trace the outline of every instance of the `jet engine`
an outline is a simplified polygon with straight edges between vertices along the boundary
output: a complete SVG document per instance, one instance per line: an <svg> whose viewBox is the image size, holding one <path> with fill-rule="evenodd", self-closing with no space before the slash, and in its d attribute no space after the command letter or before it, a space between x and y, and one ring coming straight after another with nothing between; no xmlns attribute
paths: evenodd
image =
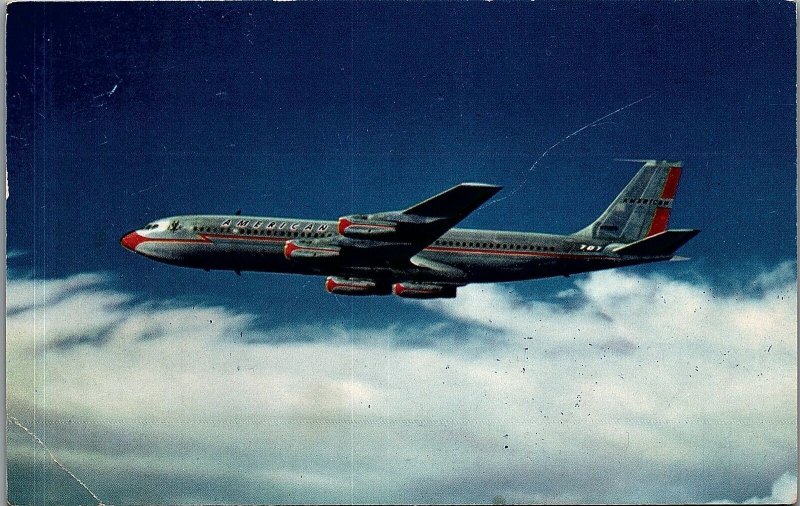
<svg viewBox="0 0 800 506"><path fill-rule="evenodd" d="M373 280L363 279L343 278L331 276L327 278L325 285L326 290L330 293L340 295L351 295L355 296L376 295L387 295L391 292L388 284L382 284Z"/></svg>
<svg viewBox="0 0 800 506"><path fill-rule="evenodd" d="M400 283L395 283L392 287L392 293L398 296L406 298L423 299L446 298L455 298L457 289L455 285L441 285L426 283L415 283L404 282Z"/></svg>
<svg viewBox="0 0 800 506"><path fill-rule="evenodd" d="M298 260L329 259L339 257L341 251L339 247L327 245L317 245L310 241L288 240L284 246L284 255L287 260Z"/></svg>
<svg viewBox="0 0 800 506"><path fill-rule="evenodd" d="M342 236L358 239L383 239L397 235L397 222L373 219L363 215L352 215L339 218L337 229Z"/></svg>

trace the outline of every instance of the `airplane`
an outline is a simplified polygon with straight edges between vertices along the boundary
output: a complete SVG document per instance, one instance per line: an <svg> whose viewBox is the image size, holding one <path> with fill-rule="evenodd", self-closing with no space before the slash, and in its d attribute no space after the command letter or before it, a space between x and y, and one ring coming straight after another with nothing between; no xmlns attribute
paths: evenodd
<svg viewBox="0 0 800 506"><path fill-rule="evenodd" d="M699 233L697 229L668 229L671 210L682 170L682 162L648 160L602 214L588 226L570 235L453 228L499 191L502 187L479 183L463 183L403 210L344 216L335 221L231 215L188 215L159 219L124 235L120 241L124 248L159 262L204 270L256 271L327 276L324 289L336 295L390 295L415 299L454 298L458 288L471 283L507 282L559 276L639 264L679 259L674 252Z"/></svg>

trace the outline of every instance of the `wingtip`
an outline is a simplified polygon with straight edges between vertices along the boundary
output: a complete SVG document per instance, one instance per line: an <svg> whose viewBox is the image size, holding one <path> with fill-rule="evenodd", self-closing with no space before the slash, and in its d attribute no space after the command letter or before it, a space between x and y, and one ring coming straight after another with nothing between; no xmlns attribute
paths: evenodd
<svg viewBox="0 0 800 506"><path fill-rule="evenodd" d="M495 189L499 191L504 186L485 183L475 182L464 182L459 185L460 186L480 188Z"/></svg>

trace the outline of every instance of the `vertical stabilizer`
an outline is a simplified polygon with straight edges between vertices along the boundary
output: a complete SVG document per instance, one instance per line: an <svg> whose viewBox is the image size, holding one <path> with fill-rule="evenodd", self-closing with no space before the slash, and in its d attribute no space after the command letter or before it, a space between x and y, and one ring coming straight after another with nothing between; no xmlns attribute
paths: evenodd
<svg viewBox="0 0 800 506"><path fill-rule="evenodd" d="M682 169L681 162L654 161L647 161L634 177L601 216L587 227L579 231L574 235L627 243L634 242L667 230L671 211Z"/></svg>

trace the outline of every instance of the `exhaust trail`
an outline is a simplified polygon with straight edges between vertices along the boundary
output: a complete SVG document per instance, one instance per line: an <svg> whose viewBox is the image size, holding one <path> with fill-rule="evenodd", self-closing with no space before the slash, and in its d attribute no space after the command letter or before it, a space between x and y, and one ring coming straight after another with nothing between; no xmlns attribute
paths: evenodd
<svg viewBox="0 0 800 506"><path fill-rule="evenodd" d="M61 463L47 447L42 440L35 435L32 431L22 424L15 418L11 416L7 416L8 421L20 428L26 433L39 445L45 450L52 461L72 478L96 500L99 506L105 506L103 502L95 493L90 490L86 484Z"/></svg>
<svg viewBox="0 0 800 506"><path fill-rule="evenodd" d="M478 210L485 208L504 200L516 194L527 182L530 174L537 166L540 162L549 152L576 135L589 128L596 126L605 120L639 103L652 97L653 93L625 105L581 127L562 138L542 152L525 174L522 182L504 196L493 200L481 206Z"/></svg>

